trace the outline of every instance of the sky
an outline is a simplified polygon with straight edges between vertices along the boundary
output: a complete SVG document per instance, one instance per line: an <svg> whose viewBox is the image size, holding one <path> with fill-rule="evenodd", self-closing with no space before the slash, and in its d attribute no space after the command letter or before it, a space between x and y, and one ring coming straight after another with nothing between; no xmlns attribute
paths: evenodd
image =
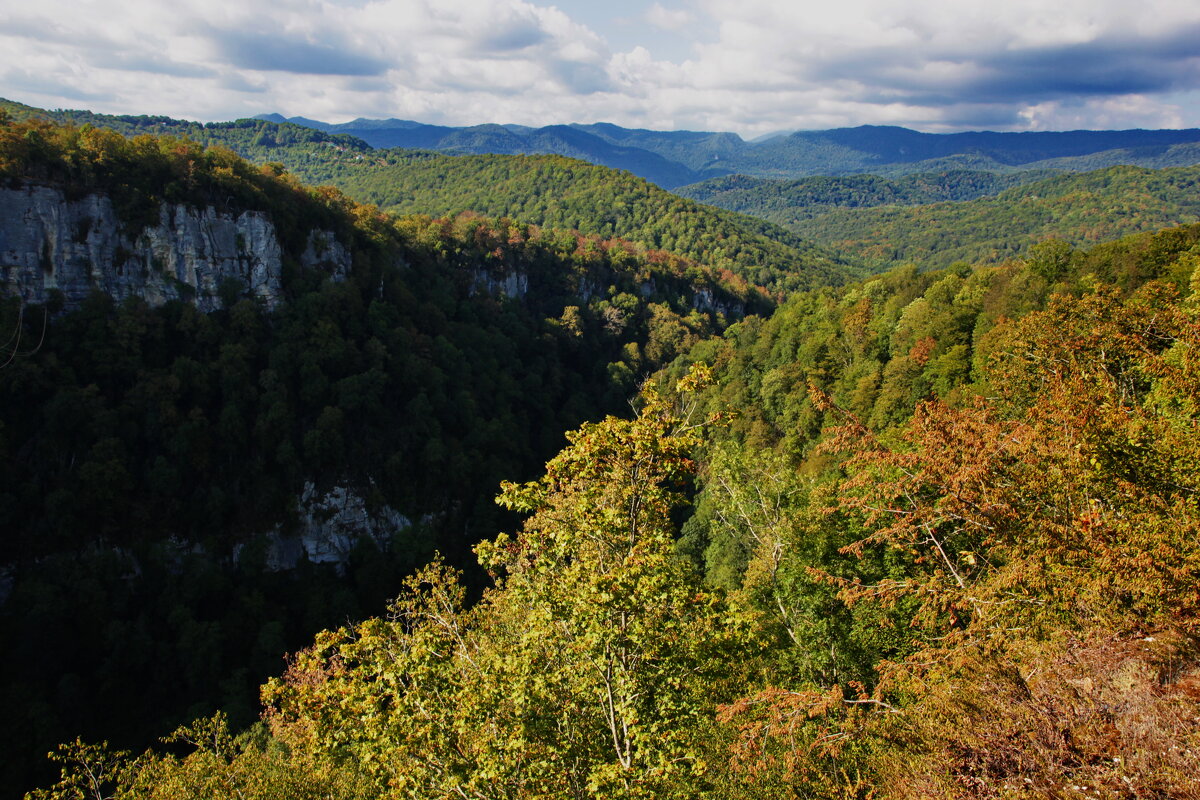
<svg viewBox="0 0 1200 800"><path fill-rule="evenodd" d="M628 127L734 131L747 138L776 132L872 124L899 125L932 132L967 130L1042 130L1200 127L1200 0L768 0L345 0L0 0L0 96L45 108L85 108L104 113L161 114L209 122L273 112L340 123L357 117L409 119L437 124L610 122Z"/></svg>

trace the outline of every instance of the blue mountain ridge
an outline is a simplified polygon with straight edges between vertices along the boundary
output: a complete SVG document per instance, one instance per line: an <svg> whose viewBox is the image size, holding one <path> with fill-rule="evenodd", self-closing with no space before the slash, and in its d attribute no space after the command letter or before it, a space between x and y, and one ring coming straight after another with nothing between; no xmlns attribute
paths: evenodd
<svg viewBox="0 0 1200 800"><path fill-rule="evenodd" d="M489 123L471 126L445 126L398 119L360 119L334 125L305 118L265 114L256 118L356 136L374 147L424 149L466 154L558 154L629 171L668 189L732 174L779 178L799 178L813 175L894 174L964 168L1001 172L1049 168L1067 171L1084 171L1114 164L1152 166L1168 152L1183 163L1195 163L1194 149L1178 149L1180 145L1200 144L1200 129L1158 130L997 132L987 131L935 134L893 126L864 126L816 131L802 131L746 141L734 132L664 131L625 128L608 122L535 127Z"/></svg>

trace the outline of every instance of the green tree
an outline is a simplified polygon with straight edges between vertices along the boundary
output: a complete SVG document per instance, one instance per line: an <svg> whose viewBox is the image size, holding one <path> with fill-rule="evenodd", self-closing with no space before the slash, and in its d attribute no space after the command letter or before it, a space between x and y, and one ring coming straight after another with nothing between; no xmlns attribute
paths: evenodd
<svg viewBox="0 0 1200 800"><path fill-rule="evenodd" d="M300 655L284 680L271 682L265 692L278 736L303 741L332 761L355 759L374 771L381 790L398 796L545 797L658 797L677 791L692 797L706 769L697 735L715 711L713 689L739 634L719 601L701 589L698 575L674 553L671 511L684 497L700 425L651 390L634 420L608 418L570 434L570 445L547 465L545 477L524 485L505 484L499 503L531 515L517 535L502 535L477 547L480 559L497 581L476 606L464 611L464 593L454 574L435 564L411 580L389 618L321 636L313 649ZM700 378L692 374L681 383L686 397Z"/></svg>
<svg viewBox="0 0 1200 800"><path fill-rule="evenodd" d="M1031 271L1040 276L1049 283L1053 283L1060 279L1067 271L1073 254L1073 249L1069 243L1057 238L1049 238L1031 247L1026 261Z"/></svg>

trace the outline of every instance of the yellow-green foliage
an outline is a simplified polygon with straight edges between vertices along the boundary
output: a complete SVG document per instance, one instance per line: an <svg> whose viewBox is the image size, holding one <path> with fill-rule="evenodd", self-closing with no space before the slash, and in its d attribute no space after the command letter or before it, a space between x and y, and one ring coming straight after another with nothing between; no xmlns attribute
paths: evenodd
<svg viewBox="0 0 1200 800"><path fill-rule="evenodd" d="M802 685L786 691L768 687L724 709L725 717L739 726L738 769L768 768L798 781L797 793L839 775L832 753L866 771L869 780L842 774L841 790L852 793L875 790L896 798L1196 796L1194 774L1200 763L1196 641L1200 625L1200 509L1196 501L1200 439L1194 414L1200 385L1195 356L1200 346L1200 307L1195 296L1180 303L1170 286L1152 283L1125 300L1109 289L1052 300L1048 309L998 329L1001 340L987 369L987 382L1010 390L1002 400L979 399L955 409L935 400L922 405L889 445L851 416L824 447L852 453L838 489L840 513L859 519L866 535L842 550L863 560L881 552L902 553L910 562L902 575L839 574L814 561L806 566L838 590L837 598L850 609L893 608L909 602L909 653L877 663L873 684L850 681L833 694ZM850 743L869 748L867 754L842 752Z"/></svg>
<svg viewBox="0 0 1200 800"><path fill-rule="evenodd" d="M538 482L506 486L499 502L531 515L518 535L503 535L478 547L481 562L497 577L497 586L467 611L455 576L436 564L414 577L389 617L324 636L264 691L273 727L287 737L298 729L332 763L358 763L374 775L381 793L397 797L464 796L506 798L659 797L702 780L706 768L694 733L714 711L713 689L737 635L718 600L700 590L688 568L673 556L669 515L692 464L686 455L697 441L697 425L652 395L634 420L607 419L580 429Z"/></svg>

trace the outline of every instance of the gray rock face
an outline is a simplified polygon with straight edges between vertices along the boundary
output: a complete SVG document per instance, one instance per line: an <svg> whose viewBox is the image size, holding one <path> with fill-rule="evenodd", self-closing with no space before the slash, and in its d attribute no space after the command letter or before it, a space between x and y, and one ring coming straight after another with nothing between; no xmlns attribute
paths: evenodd
<svg viewBox="0 0 1200 800"><path fill-rule="evenodd" d="M293 570L303 558L313 563L331 563L341 570L348 561L352 549L363 538L371 539L381 550L389 547L392 533L412 527L412 523L406 516L387 506L373 512L369 511L362 496L345 487L337 486L321 495L312 482L305 484L300 501L300 527L297 535L285 536L277 529L266 535L265 565L270 571ZM235 560L240 554L240 548L235 554Z"/></svg>
<svg viewBox="0 0 1200 800"><path fill-rule="evenodd" d="M5 291L37 304L46 301L51 290L61 291L69 308L76 306L95 289L121 300L135 295L156 306L174 299L192 300L205 313L221 307L220 288L229 280L273 308L281 295L282 250L271 218L261 212L225 213L211 207L200 209L180 204L161 206L158 224L144 228L134 236L124 231L109 198L96 193L71 202L56 188L32 185L14 189L0 188L0 283ZM329 232L313 231L301 260L303 266L326 269L337 279L344 278L351 266L349 251Z"/></svg>
<svg viewBox="0 0 1200 800"><path fill-rule="evenodd" d="M307 269L318 269L328 272L336 282L343 280L349 275L352 264L352 258L348 249L329 231L314 230L310 232L306 248L301 257L301 266Z"/></svg>
<svg viewBox="0 0 1200 800"><path fill-rule="evenodd" d="M721 301L710 288L699 288L693 296L691 303L692 307L701 312L721 313L727 316L743 316L746 309L740 304L733 304Z"/></svg>
<svg viewBox="0 0 1200 800"><path fill-rule="evenodd" d="M481 294L489 295L493 297L523 298L529 291L529 278L527 274L517 271L496 271L482 268L472 271L469 294L473 296Z"/></svg>

